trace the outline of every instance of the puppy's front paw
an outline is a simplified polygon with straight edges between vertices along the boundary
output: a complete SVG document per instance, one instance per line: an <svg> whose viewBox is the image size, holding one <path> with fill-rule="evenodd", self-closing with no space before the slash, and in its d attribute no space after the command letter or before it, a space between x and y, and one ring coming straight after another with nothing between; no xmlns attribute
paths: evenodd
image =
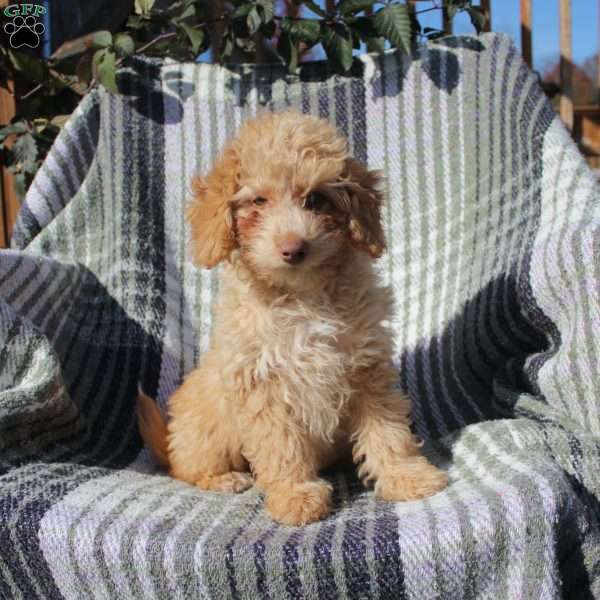
<svg viewBox="0 0 600 600"><path fill-rule="evenodd" d="M405 459L390 472L382 475L375 484L375 492L377 496L385 500L394 501L404 501L421 499L431 496L445 488L448 483L448 478L446 473L429 463L425 457L418 456Z"/></svg>
<svg viewBox="0 0 600 600"><path fill-rule="evenodd" d="M235 471L231 471L220 475L203 476L195 482L195 485L205 490L224 492L240 493L245 491L253 486L254 481L252 477L249 473Z"/></svg>
<svg viewBox="0 0 600 600"><path fill-rule="evenodd" d="M309 482L284 484L279 484L267 490L266 499L266 509L274 519L284 524L296 526L311 523L325 518L331 512L331 500L332 488L330 484L322 480Z"/></svg>

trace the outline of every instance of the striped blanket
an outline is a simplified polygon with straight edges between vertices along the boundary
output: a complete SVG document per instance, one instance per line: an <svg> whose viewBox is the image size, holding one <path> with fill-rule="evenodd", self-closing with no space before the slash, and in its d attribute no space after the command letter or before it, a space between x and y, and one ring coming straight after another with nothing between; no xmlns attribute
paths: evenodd
<svg viewBox="0 0 600 600"><path fill-rule="evenodd" d="M84 99L57 141L28 194L17 223L11 249L0 251L0 599L174 598L255 599L600 598L600 188L508 37L489 35L444 39L409 58L396 52L360 58L348 77L332 75L325 64L307 65L296 79L274 66L224 68L210 65L134 60L119 75L119 96L97 88ZM165 476L142 447L135 425L134 404L138 382L162 404L208 347L218 273L195 269L186 257L186 227L183 216L191 175L204 172L243 120L261 110L281 110L291 106L332 120L347 136L354 156L387 175L385 222L390 251L379 261L381 277L396 290L395 334L398 383L413 399L415 427L431 460L449 471L449 489L425 501L392 504L377 500L350 472L332 471L335 511L327 520L301 528L282 527L268 518L257 490L234 495L205 492Z"/></svg>

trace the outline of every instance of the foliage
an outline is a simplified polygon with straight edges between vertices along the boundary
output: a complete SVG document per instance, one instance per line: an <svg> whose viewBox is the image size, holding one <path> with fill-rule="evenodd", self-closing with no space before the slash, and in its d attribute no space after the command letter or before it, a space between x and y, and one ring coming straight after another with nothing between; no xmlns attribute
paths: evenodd
<svg viewBox="0 0 600 600"><path fill-rule="evenodd" d="M28 92L18 97L18 115L10 124L0 125L0 161L14 173L16 192L21 198L62 125L81 97L97 83L114 93L119 93L117 72L120 65L134 54L166 56L182 61L193 60L210 47L211 32L222 31L218 50L221 60L227 62L235 52L251 53L256 50L257 40L271 48L292 74L297 72L302 55L320 44L335 72L350 71L356 50L382 51L387 47L396 47L408 53L421 39L436 39L445 32L419 26L418 14L431 10L446 10L450 19L463 10L468 13L476 30L483 29L485 18L479 7L472 5L472 0L438 0L433 8L418 10L418 0L411 3L389 0L378 2L371 0L339 0L330 13L313 0L287 0L287 4L298 10L288 12L301 15L277 14L275 0L227 0L223 15L215 17L207 0L178 0L163 8L157 8L154 0L135 0L134 10L119 32L98 31L65 43L46 61L13 49L0 48L0 86L8 87L10 79L30 88Z"/></svg>

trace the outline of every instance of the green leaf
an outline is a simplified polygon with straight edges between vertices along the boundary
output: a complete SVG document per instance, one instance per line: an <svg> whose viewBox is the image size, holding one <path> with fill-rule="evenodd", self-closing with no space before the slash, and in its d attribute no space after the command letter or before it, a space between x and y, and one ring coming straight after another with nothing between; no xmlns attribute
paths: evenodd
<svg viewBox="0 0 600 600"><path fill-rule="evenodd" d="M177 45L173 41L173 39L163 39L149 47L144 53L153 56L168 56L175 55L177 51Z"/></svg>
<svg viewBox="0 0 600 600"><path fill-rule="evenodd" d="M98 77L103 86L109 91L116 94L118 91L116 80L116 54L110 50L106 50L97 67Z"/></svg>
<svg viewBox="0 0 600 600"><path fill-rule="evenodd" d="M346 21L355 35L358 35L362 41L366 44L368 52L382 52L385 48L385 42L384 38L378 35L373 23L373 17L369 16L361 16Z"/></svg>
<svg viewBox="0 0 600 600"><path fill-rule="evenodd" d="M351 68L353 62L352 47L352 36L346 25L338 22L331 26L322 23L322 29L321 40L328 59L333 65L335 70L346 72Z"/></svg>
<svg viewBox="0 0 600 600"><path fill-rule="evenodd" d="M235 46L235 37L229 34L223 37L222 42L221 49L220 53L222 58L228 59L231 55Z"/></svg>
<svg viewBox="0 0 600 600"><path fill-rule="evenodd" d="M149 15L156 0L135 0L135 13L147 17Z"/></svg>
<svg viewBox="0 0 600 600"><path fill-rule="evenodd" d="M131 29L138 29L144 26L144 20L138 15L130 15L126 23L126 26Z"/></svg>
<svg viewBox="0 0 600 600"><path fill-rule="evenodd" d="M186 23L181 23L180 26L188 37L194 53L198 53L202 47L204 41L205 35L203 30L195 28Z"/></svg>
<svg viewBox="0 0 600 600"><path fill-rule="evenodd" d="M375 28L379 34L389 40L395 46L409 53L411 46L411 25L410 16L406 5L387 5L376 13L373 22Z"/></svg>
<svg viewBox="0 0 600 600"><path fill-rule="evenodd" d="M94 32L65 42L50 56L50 60L54 63L56 63L81 54L88 51L92 47Z"/></svg>
<svg viewBox="0 0 600 600"><path fill-rule="evenodd" d="M274 5L273 0L259 0L257 6L260 15L263 23L267 23L273 20L274 14Z"/></svg>
<svg viewBox="0 0 600 600"><path fill-rule="evenodd" d="M312 19L291 19L286 17L282 20L281 27L294 41L301 41L310 46L314 45L319 41L321 33L321 28L320 21Z"/></svg>
<svg viewBox="0 0 600 600"><path fill-rule="evenodd" d="M43 117L33 118L32 125L32 130L34 137L42 133L49 123L49 119Z"/></svg>
<svg viewBox="0 0 600 600"><path fill-rule="evenodd" d="M133 39L130 35L122 33L118 33L115 37L114 42L114 47L118 55L122 57L130 56L134 54L135 48L135 44Z"/></svg>
<svg viewBox="0 0 600 600"><path fill-rule="evenodd" d="M17 197L21 200L25 197L27 189L25 173L15 173L14 176L14 180L13 187Z"/></svg>
<svg viewBox="0 0 600 600"><path fill-rule="evenodd" d="M192 4L184 8L184 10L179 14L175 16L172 20L173 24L178 24L182 21L196 15L196 7Z"/></svg>
<svg viewBox="0 0 600 600"><path fill-rule="evenodd" d="M32 134L30 133L25 133L25 134L18 137L18 138L12 147L12 151L21 170L25 172L31 172L35 169L35 164L38 154L38 150L36 142Z"/></svg>
<svg viewBox="0 0 600 600"><path fill-rule="evenodd" d="M32 56L19 52L13 50L9 50L8 53L10 60L14 68L25 75L31 80L41 83L45 82L48 72L48 68L46 63Z"/></svg>
<svg viewBox="0 0 600 600"><path fill-rule="evenodd" d="M251 4L242 4L235 9L230 17L234 19L236 18L247 17L250 12L255 7Z"/></svg>
<svg viewBox="0 0 600 600"><path fill-rule="evenodd" d="M91 42L92 42L92 48L96 49L101 48L105 48L111 46L113 41L112 34L108 31L98 31L93 34Z"/></svg>
<svg viewBox="0 0 600 600"><path fill-rule="evenodd" d="M246 18L247 27L250 35L254 35L258 30L262 23L262 20L259 14L257 7L253 6Z"/></svg>
<svg viewBox="0 0 600 600"><path fill-rule="evenodd" d="M342 0L337 7L337 9L341 14L346 15L362 11L369 8L373 6L374 3L373 0Z"/></svg>
<svg viewBox="0 0 600 600"><path fill-rule="evenodd" d="M472 23L475 29L478 34L482 31L485 25L487 20L485 15L479 7L472 6L467 8L468 13Z"/></svg>
<svg viewBox="0 0 600 600"><path fill-rule="evenodd" d="M16 134L22 134L28 131L26 123L22 121L11 124L3 127L0 131L0 141L2 141L11 135Z"/></svg>
<svg viewBox="0 0 600 600"><path fill-rule="evenodd" d="M365 45L366 43L367 52L376 53L383 53L385 50L385 40L381 37L369 37L364 39Z"/></svg>
<svg viewBox="0 0 600 600"><path fill-rule="evenodd" d="M296 73L298 68L298 58L299 58L297 42L291 37L287 31L282 31L277 44L277 50L287 66L290 73Z"/></svg>

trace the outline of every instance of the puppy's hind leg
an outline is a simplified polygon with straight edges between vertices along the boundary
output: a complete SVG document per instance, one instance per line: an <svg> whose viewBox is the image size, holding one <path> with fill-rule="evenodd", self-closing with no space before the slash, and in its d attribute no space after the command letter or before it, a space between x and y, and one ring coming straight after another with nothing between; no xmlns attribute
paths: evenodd
<svg viewBox="0 0 600 600"><path fill-rule="evenodd" d="M203 366L191 373L171 397L169 401L169 410L171 418L169 424L169 459L171 467L171 475L206 490L228 492L242 492L253 486L253 480L248 470L248 464L242 456L238 432L231 416L224 414L222 407L223 393L208 353L205 357Z"/></svg>

